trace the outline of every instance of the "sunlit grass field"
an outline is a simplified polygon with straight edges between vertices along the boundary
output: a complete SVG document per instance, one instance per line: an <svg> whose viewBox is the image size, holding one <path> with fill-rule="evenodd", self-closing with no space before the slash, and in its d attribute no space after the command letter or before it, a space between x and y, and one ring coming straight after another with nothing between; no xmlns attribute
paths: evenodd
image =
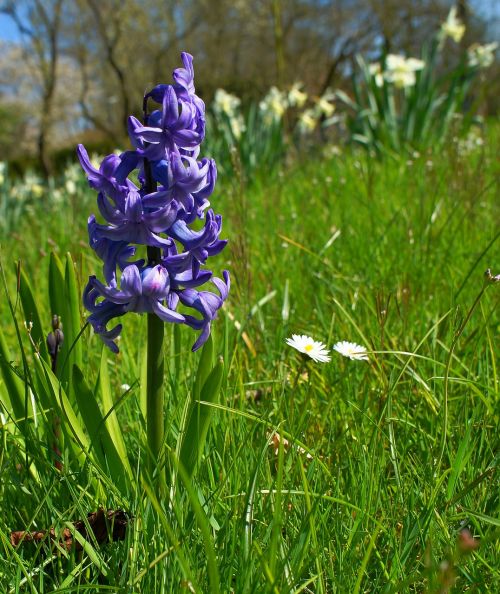
<svg viewBox="0 0 500 594"><path fill-rule="evenodd" d="M464 156L451 144L440 153L378 159L363 152L342 152L337 156L303 155L274 173L264 171L250 181L237 171L222 171L212 203L223 216L228 248L214 260L214 271L231 270L233 291L213 328L216 352L225 359L220 401L211 405L212 421L200 469L193 480L180 480L160 499L141 473L146 464L145 427L140 405L141 355L145 346L145 320L135 315L125 318L119 356L106 353L116 411L135 478L121 488L83 456L78 467L64 460L58 471L45 442L21 425L15 427L4 410L0 432L0 592L84 592L157 593L161 592L316 593L497 592L500 588L500 530L498 332L499 285L484 286L484 270L499 274L498 126L483 146ZM50 251L72 254L81 290L89 274L101 274L87 241L86 220L97 207L83 175L75 190L53 199L54 185L3 228L1 257L8 291L17 316L26 359L24 365L5 293L1 300L1 321L13 366L22 377L34 363L16 294L16 261L28 275L47 334L51 330L47 275ZM14 549L9 540L11 530L60 529L100 508L125 510L130 517L125 540L101 546L90 541L81 552L26 544ZM167 366L166 456L171 476L176 475L175 455L185 404L190 395L200 353L191 354L192 332L183 326L178 334L168 329L172 355ZM350 360L333 351L329 364L304 359L284 342L292 333L307 334L329 346L346 339L367 348L369 361ZM97 381L103 344L87 328L80 339L89 386ZM40 412L25 425L46 422Z"/></svg>

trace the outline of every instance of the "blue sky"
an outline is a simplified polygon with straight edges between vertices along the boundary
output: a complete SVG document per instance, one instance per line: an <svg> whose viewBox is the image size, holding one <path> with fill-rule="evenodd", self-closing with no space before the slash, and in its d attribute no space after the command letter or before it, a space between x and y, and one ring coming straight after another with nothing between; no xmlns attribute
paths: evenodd
<svg viewBox="0 0 500 594"><path fill-rule="evenodd" d="M500 30L500 2L497 0L470 0L470 3L473 9L485 17L490 24L490 36L493 38L499 34ZM8 16L0 14L0 40L9 41L16 41L19 37L16 27Z"/></svg>

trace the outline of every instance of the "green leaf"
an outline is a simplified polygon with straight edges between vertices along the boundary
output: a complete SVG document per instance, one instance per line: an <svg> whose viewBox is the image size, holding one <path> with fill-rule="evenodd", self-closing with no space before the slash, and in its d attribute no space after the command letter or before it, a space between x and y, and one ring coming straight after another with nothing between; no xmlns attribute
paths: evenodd
<svg viewBox="0 0 500 594"><path fill-rule="evenodd" d="M72 383L76 399L84 424L89 435L92 452L97 460L102 469L123 492L125 486L125 470L123 464L109 433L103 416L97 402L95 395L88 386L82 372L75 364L72 373Z"/></svg>
<svg viewBox="0 0 500 594"><path fill-rule="evenodd" d="M191 403L188 415L188 422L181 449L180 461L189 476L193 476L195 473L202 455L207 434L213 412L213 408L203 404L204 402L211 403L217 402L221 386L224 366L221 358L211 372L203 386L200 396L200 400L195 400Z"/></svg>
<svg viewBox="0 0 500 594"><path fill-rule="evenodd" d="M88 438L61 384L58 379L52 371L48 363L38 356L34 356L35 365L34 374L34 379L37 385L37 392L58 414L63 420L61 426L66 435L76 457L80 458L82 450L86 453L90 450L90 444Z"/></svg>
<svg viewBox="0 0 500 594"><path fill-rule="evenodd" d="M25 319L31 329L30 334L37 351L38 351L45 361L50 361L46 344L46 338L38 308L34 298L31 286L27 276L21 267L19 279L19 292ZM50 327L50 320L47 320L46 328Z"/></svg>
<svg viewBox="0 0 500 594"><path fill-rule="evenodd" d="M48 278L50 308L51 316L57 315L61 320L63 334L65 330L64 325L65 325L66 309L65 304L64 273L63 266L57 254L53 252L50 255ZM66 340L60 345L57 360L57 367L56 372L59 378L61 376L60 372L64 361L66 360L69 349L69 342Z"/></svg>
<svg viewBox="0 0 500 594"><path fill-rule="evenodd" d="M212 335L210 335L202 350L198 366L192 394L192 400L198 400L200 396L201 390L207 379L213 367L214 348Z"/></svg>
<svg viewBox="0 0 500 594"><path fill-rule="evenodd" d="M17 420L23 419L25 415L25 388L22 381L13 370L10 364L11 356L2 331L0 330L0 371L6 388L0 396L0 401L7 411Z"/></svg>
<svg viewBox="0 0 500 594"><path fill-rule="evenodd" d="M133 475L129 462L121 428L114 408L115 404L112 397L107 361L107 347L104 347L102 352L99 377L99 390L104 412L105 410L106 426L110 436L115 446L123 467L131 479Z"/></svg>
<svg viewBox="0 0 500 594"><path fill-rule="evenodd" d="M78 288L74 264L70 253L67 253L66 258L64 285L65 314L63 323L64 323L63 329L68 350L72 348L67 364L70 371L75 363L80 369L82 366L82 345L80 339L75 343L81 329L80 306L81 297Z"/></svg>
<svg viewBox="0 0 500 594"><path fill-rule="evenodd" d="M64 279L64 272L62 263L58 256L53 252L51 251L49 265L49 294L51 314L60 316L62 318L65 310Z"/></svg>

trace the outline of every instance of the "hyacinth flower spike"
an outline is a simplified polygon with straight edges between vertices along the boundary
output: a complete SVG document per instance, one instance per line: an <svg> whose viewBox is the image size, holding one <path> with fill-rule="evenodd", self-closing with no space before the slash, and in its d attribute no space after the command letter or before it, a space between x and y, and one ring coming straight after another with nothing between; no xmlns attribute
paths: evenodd
<svg viewBox="0 0 500 594"><path fill-rule="evenodd" d="M83 298L93 330L113 352L118 353L117 340L124 324L111 322L134 312L147 315L148 335L147 414L148 444L154 459L158 456L163 440L163 404L164 326L166 322L184 325L200 332L191 349L198 350L209 337L212 323L227 297L229 289L229 274L224 270L222 279L213 276L212 271L205 267L210 257L220 253L227 243L220 238L222 219L209 207L217 176L215 161L205 157L198 161L200 146L205 134L205 104L195 93L193 59L187 52L180 55L184 66L173 71L173 84L156 85L144 98L144 116L142 122L133 116L129 117L127 127L132 149L105 157L98 168L93 166L84 147L79 145L77 154L90 186L97 192L97 206L102 223L92 214L88 221L89 243L101 262L105 284L95 276L90 276ZM148 100L156 102L159 107L148 113ZM200 231L189 227L197 220L203 221ZM213 284L215 292L201 288L209 281Z"/></svg>

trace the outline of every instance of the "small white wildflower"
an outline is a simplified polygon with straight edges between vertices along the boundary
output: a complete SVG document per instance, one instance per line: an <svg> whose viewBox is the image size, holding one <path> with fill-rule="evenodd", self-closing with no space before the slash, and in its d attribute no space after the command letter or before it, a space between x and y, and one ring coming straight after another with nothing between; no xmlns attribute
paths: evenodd
<svg viewBox="0 0 500 594"><path fill-rule="evenodd" d="M131 388L129 384L123 383L120 388L122 392L126 392L130 390Z"/></svg>
<svg viewBox="0 0 500 594"><path fill-rule="evenodd" d="M368 360L367 352L366 348L355 343L350 342L346 341L340 341L333 346L333 350L334 350L343 356L349 358L353 360Z"/></svg>
<svg viewBox="0 0 500 594"><path fill-rule="evenodd" d="M293 334L291 338L286 338L286 343L300 352L308 356L316 362L329 362L331 358L328 354L330 352L323 343L314 340L310 337L306 335L301 335Z"/></svg>
<svg viewBox="0 0 500 594"><path fill-rule="evenodd" d="M449 37L453 39L456 43L459 43L463 36L465 32L465 24L461 20L457 18L457 10L455 5L450 10L446 21L441 25L441 29L442 33L445 37Z"/></svg>

